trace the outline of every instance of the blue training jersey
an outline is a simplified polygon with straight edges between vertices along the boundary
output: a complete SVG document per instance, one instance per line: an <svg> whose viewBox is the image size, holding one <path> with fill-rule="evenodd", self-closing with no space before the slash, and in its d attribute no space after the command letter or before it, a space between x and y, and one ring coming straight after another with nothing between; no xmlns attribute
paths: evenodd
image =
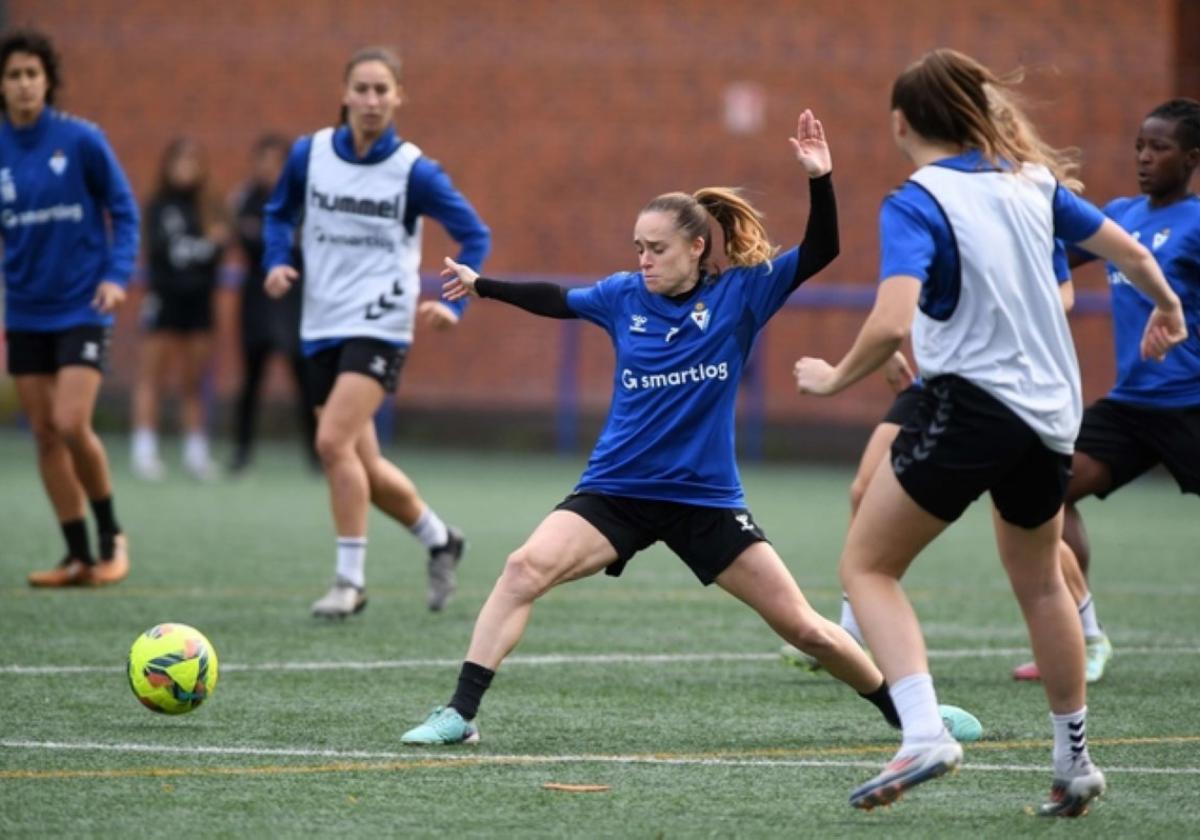
<svg viewBox="0 0 1200 840"><path fill-rule="evenodd" d="M1167 207L1152 208L1146 196L1119 198L1106 205L1104 213L1129 232L1153 253L1169 283L1181 300L1188 332L1187 340L1167 353L1164 361L1143 360L1140 355L1140 344L1147 320L1154 307L1153 302L1139 290L1110 262L1106 267L1111 292L1112 314L1117 373L1116 382L1108 397L1117 401L1150 407L1169 408L1200 406L1200 196L1191 195Z"/></svg>
<svg viewBox="0 0 1200 840"><path fill-rule="evenodd" d="M788 298L796 273L800 248L792 248L770 262L751 267L735 267L702 282L696 292L680 302L647 291L642 273L617 273L592 286L569 290L566 303L575 313L608 331L616 354L613 395L607 421L576 490L721 508L745 507L745 499L735 458L735 409L738 386L756 335Z"/></svg>
<svg viewBox="0 0 1200 840"><path fill-rule="evenodd" d="M469 202L456 188L448 175L436 160L421 156L412 164L404 202L405 212L400 222L411 235L421 215L436 219L460 246L456 260L478 271L490 250L490 231ZM265 207L263 268L266 272L279 264L294 265L294 236L307 200L309 163L312 154L313 136L308 134L295 142L279 181ZM404 143L390 126L361 159L355 153L351 129L343 123L333 134L333 148L338 157L349 163L371 167L389 159ZM340 342L340 338L303 341L305 355L309 355ZM451 302L441 301L461 316L466 300Z"/></svg>
<svg viewBox="0 0 1200 840"><path fill-rule="evenodd" d="M100 314L90 306L99 283L106 280L126 285L132 273L138 246L138 210L130 186L102 132L95 125L47 106L34 124L18 129L5 119L0 125L0 232L4 246L5 323L8 330L52 332L77 326L112 324L113 316Z"/></svg>

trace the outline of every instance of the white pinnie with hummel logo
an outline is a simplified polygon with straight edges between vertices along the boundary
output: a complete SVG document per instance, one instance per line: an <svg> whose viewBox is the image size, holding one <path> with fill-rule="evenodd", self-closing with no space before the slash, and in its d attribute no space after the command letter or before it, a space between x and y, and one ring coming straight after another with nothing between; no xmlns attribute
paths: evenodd
<svg viewBox="0 0 1200 840"><path fill-rule="evenodd" d="M420 290L421 224L419 217L410 233L404 226L409 174L422 153L416 145L405 141L387 158L375 164L350 163L339 157L333 148L333 129L326 128L313 135L307 175L301 239L304 261L304 300L301 333L304 340L338 337L368 337L407 342L412 341L415 309Z"/></svg>

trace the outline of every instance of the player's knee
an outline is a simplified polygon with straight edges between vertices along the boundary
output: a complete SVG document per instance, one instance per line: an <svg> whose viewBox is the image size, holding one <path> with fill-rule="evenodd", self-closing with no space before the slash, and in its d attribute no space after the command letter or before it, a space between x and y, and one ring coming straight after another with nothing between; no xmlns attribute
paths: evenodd
<svg viewBox="0 0 1200 840"><path fill-rule="evenodd" d="M56 449L64 445L64 441L56 425L51 417L44 417L31 422L31 432L39 455L46 455L51 453Z"/></svg>
<svg viewBox="0 0 1200 840"><path fill-rule="evenodd" d="M796 618L789 625L788 641L806 653L820 658L836 647L836 641L827 624L815 613L810 610L798 611Z"/></svg>
<svg viewBox="0 0 1200 840"><path fill-rule="evenodd" d="M343 436L323 430L318 429L315 444L315 449L322 463L327 466L334 464L347 457L354 457L354 449L351 441L346 440Z"/></svg>
<svg viewBox="0 0 1200 840"><path fill-rule="evenodd" d="M81 411L67 409L55 412L52 423L55 433L66 445L74 447L86 441L90 428L89 416Z"/></svg>
<svg viewBox="0 0 1200 840"><path fill-rule="evenodd" d="M548 558L540 557L537 551L523 545L508 556L502 575L502 580L506 588L515 595L530 599L536 598L550 587L552 580L549 570Z"/></svg>

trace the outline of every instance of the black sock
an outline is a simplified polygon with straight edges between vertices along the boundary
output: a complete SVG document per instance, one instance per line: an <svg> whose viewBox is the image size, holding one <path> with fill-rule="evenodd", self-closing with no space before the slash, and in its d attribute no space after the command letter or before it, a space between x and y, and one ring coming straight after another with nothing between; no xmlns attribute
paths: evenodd
<svg viewBox="0 0 1200 840"><path fill-rule="evenodd" d="M69 557L81 560L89 564L94 562L90 549L86 524L86 520L78 519L67 522L61 522L60 526L67 545L67 551Z"/></svg>
<svg viewBox="0 0 1200 840"><path fill-rule="evenodd" d="M457 687L452 698L447 705L455 709L467 720L472 720L476 715L483 695L489 687L495 674L492 670L465 660L460 671Z"/></svg>
<svg viewBox="0 0 1200 840"><path fill-rule="evenodd" d="M114 537L122 532L116 519L113 504L113 499L111 495L103 499L90 501L91 508L97 524L97 531L101 558L112 558L114 551Z"/></svg>
<svg viewBox="0 0 1200 840"><path fill-rule="evenodd" d="M878 708L890 726L897 729L901 729L901 722L890 694L885 680L875 692L858 694Z"/></svg>

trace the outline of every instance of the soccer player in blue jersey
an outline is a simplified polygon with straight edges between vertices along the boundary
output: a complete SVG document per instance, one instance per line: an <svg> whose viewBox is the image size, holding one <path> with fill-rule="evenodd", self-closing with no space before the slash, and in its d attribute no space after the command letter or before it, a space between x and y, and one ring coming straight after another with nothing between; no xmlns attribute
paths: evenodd
<svg viewBox="0 0 1200 840"><path fill-rule="evenodd" d="M851 524L841 559L841 578L867 642L887 679L902 722L903 744L881 773L852 792L850 804L867 809L896 800L904 791L959 766L962 747L944 730L919 623L899 581L915 557L986 490L992 496L997 547L1025 618L1049 702L1054 736L1052 793L1039 812L1048 816L1078 816L1106 788L1103 774L1092 764L1087 747L1083 633L1058 563L1062 508L1082 407L1078 363L1050 264L1056 236L1110 260L1152 300L1140 343L1141 356L1160 358L1186 335L1180 303L1148 250L1071 191L1072 160L1041 142L1003 81L978 62L951 49L929 52L899 75L892 89L892 133L899 147L917 168L907 182L881 205L881 281L876 303L850 350L836 366L812 357L797 361L795 373L800 392L827 396L841 391L885 363L912 330L914 352L925 387L915 422L906 423L892 446L890 461L877 468Z"/></svg>
<svg viewBox="0 0 1200 840"><path fill-rule="evenodd" d="M466 546L462 533L446 524L420 496L413 482L381 454L372 416L395 388L419 319L437 331L454 327L462 314L462 303L419 302L422 216L434 217L460 245L459 260L478 268L489 250L491 233L439 164L396 133L392 118L402 99L399 58L386 49L371 47L356 52L345 68L341 124L301 138L295 143L265 213L265 289L273 298L285 294L299 275L292 258L293 237L298 226L304 269L301 337L309 381L308 395L318 414L316 446L327 480L337 539L335 581L327 594L311 605L314 615L340 619L364 608L367 512L372 504L407 527L429 552L427 607L440 611L455 589L457 567Z"/></svg>
<svg viewBox="0 0 1200 840"><path fill-rule="evenodd" d="M1077 604L1088 643L1087 681L1100 680L1113 649L1099 623L1086 577L1091 549L1076 502L1091 495L1102 499L1161 463L1177 482L1181 492L1200 494L1200 197L1190 191L1190 183L1200 163L1200 101L1175 98L1153 109L1143 122L1135 143L1138 181L1142 196L1116 199L1104 207L1104 213L1149 248L1183 305L1189 337L1161 362L1141 358L1138 346L1140 329L1153 305L1111 261L1106 267L1111 293L1117 379L1111 391L1084 412L1066 495L1064 530L1063 570ZM1041 674L1035 662L1016 667L1014 678L1035 681ZM1095 258L1085 253L1076 265Z"/></svg>
<svg viewBox="0 0 1200 840"><path fill-rule="evenodd" d="M470 294L501 300L542 316L590 320L610 334L616 354L612 401L607 421L576 489L550 513L513 554L479 614L453 698L401 738L407 744L448 744L478 741L475 714L498 666L521 639L535 601L555 585L601 572L619 576L633 555L659 541L665 542L706 586L714 582L752 608L785 640L816 656L830 673L852 686L896 722L881 674L847 633L815 612L747 507L735 460L734 413L739 382L756 335L796 288L837 256L838 240L830 156L821 123L805 110L791 143L810 183L811 207L803 245L779 253L771 246L757 211L729 188L705 188L692 195L670 192L651 201L637 217L633 239L639 271L617 273L593 285L569 290L551 283L513 283L481 278L469 267L447 259L446 297L454 301ZM714 221L723 234L728 268L719 272L710 262Z"/></svg>
<svg viewBox="0 0 1200 840"><path fill-rule="evenodd" d="M3 121L0 125L0 232L4 246L5 325L9 370L36 443L39 472L66 542L66 556L56 567L29 575L30 585L52 587L112 584L128 574L128 546L116 517L106 450L92 427L92 417L102 378L114 310L123 302L138 244L138 211L128 183L103 133L94 125L52 107L61 83L58 56L49 38L35 31L22 29L0 37ZM96 521L99 551L93 555L85 523L89 504Z"/></svg>

